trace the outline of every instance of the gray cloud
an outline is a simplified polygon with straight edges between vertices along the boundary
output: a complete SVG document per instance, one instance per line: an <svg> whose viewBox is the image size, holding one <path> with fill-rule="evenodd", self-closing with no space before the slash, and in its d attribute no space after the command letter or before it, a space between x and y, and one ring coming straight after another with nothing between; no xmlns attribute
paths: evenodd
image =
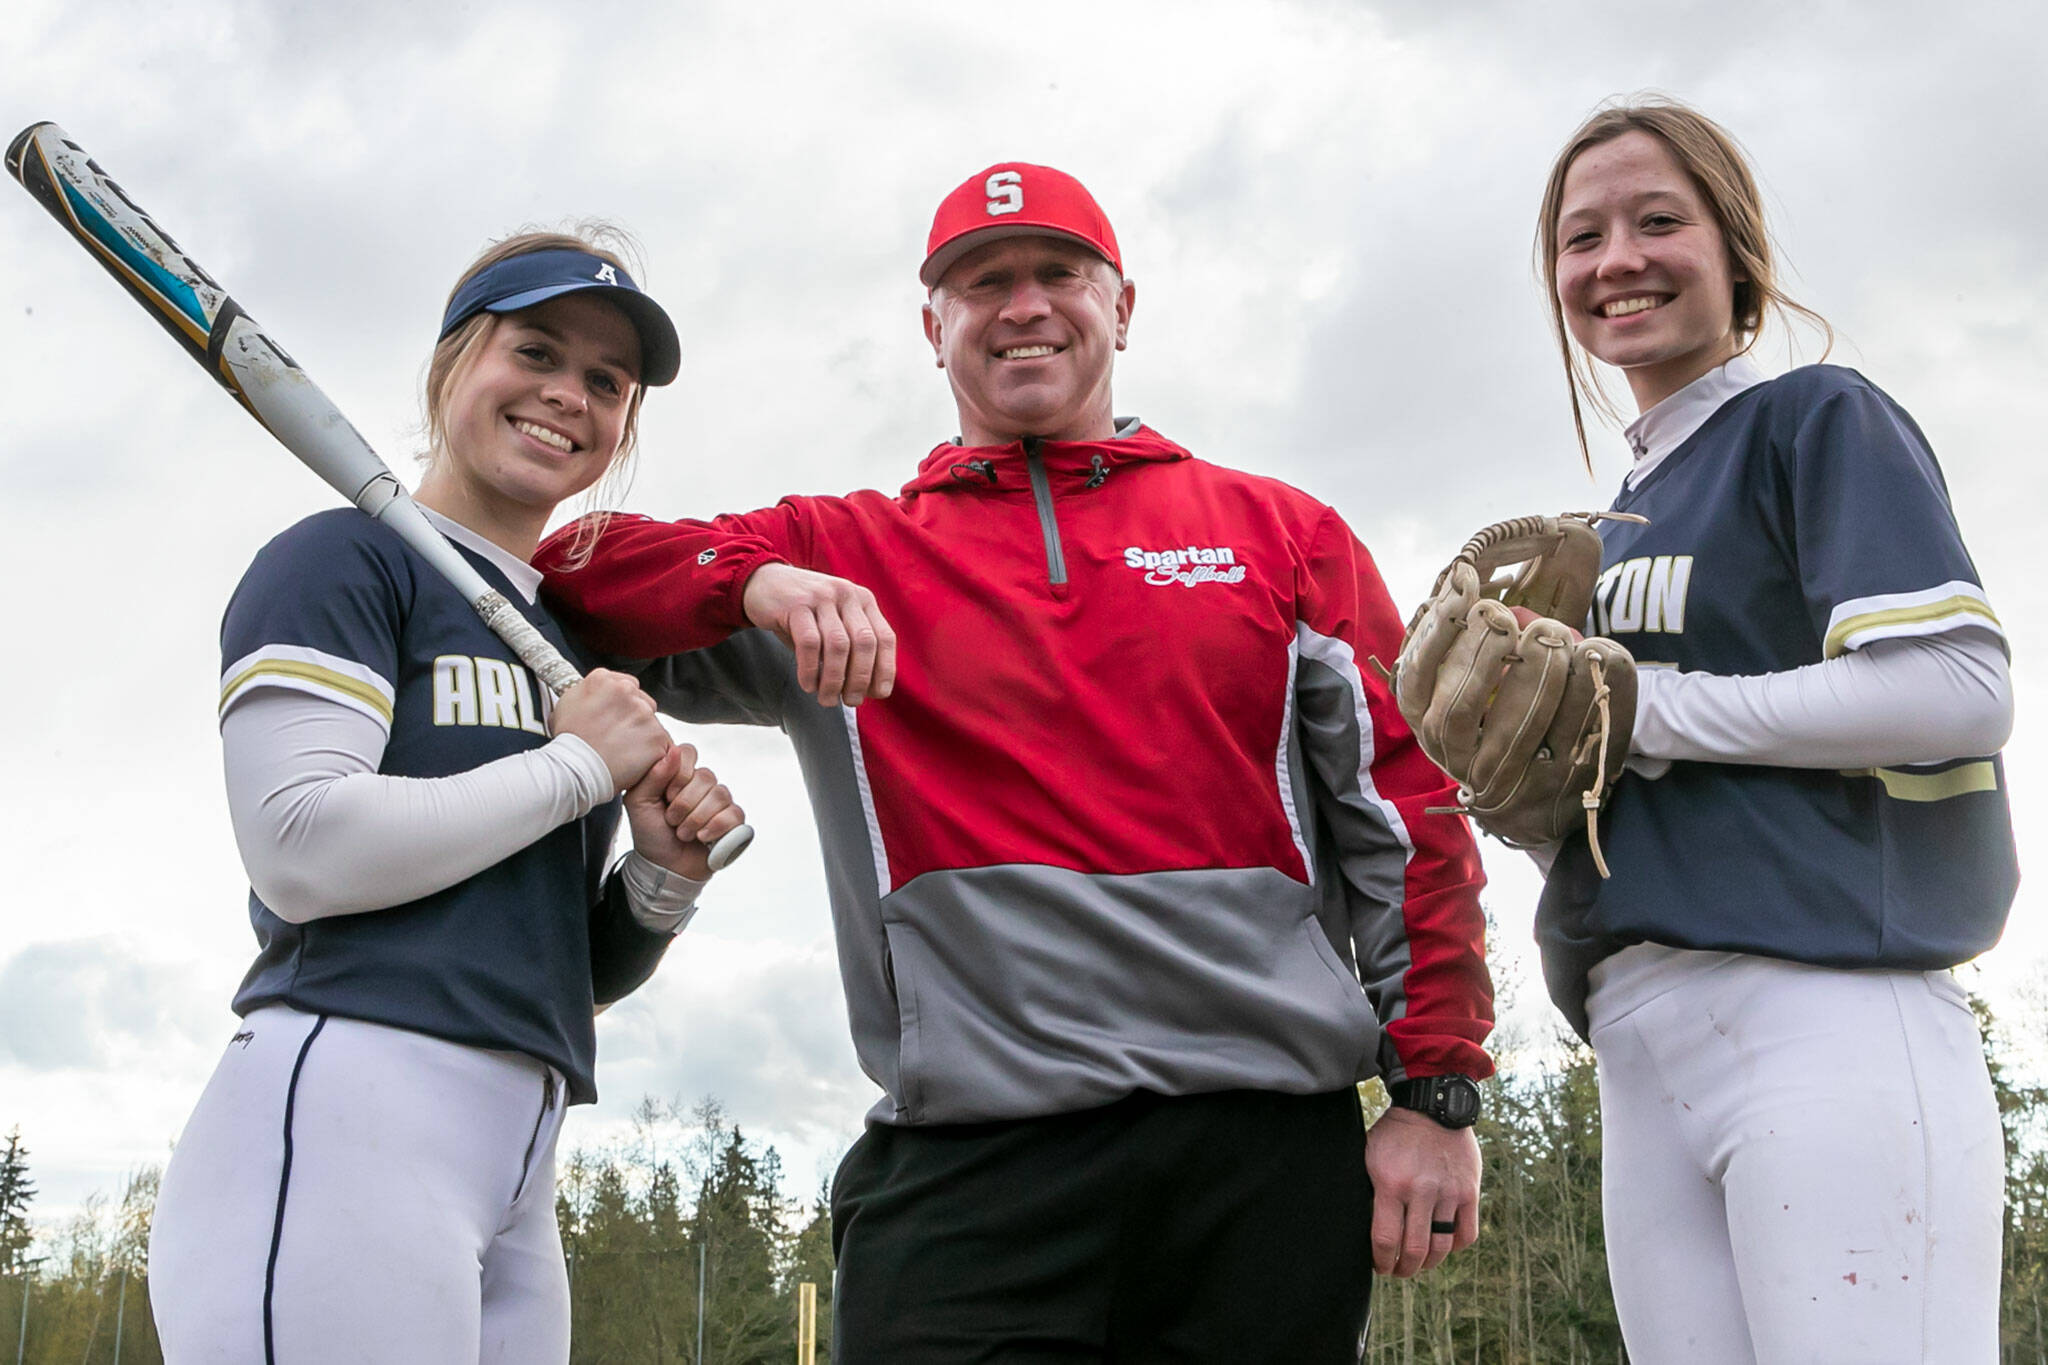
<svg viewBox="0 0 2048 1365"><path fill-rule="evenodd" d="M196 986L191 964L151 960L129 953L110 938L33 943L0 965L0 1060L33 1071L100 1068L153 1049L203 1044L207 1036L206 1018L217 1028L221 1012L194 1008L205 996Z"/></svg>
<svg viewBox="0 0 2048 1365"><path fill-rule="evenodd" d="M811 1169L832 1160L859 1129L861 1115L880 1093L858 1070L847 1028L831 941L737 943L691 932L685 934L653 982L606 1014L600 1025L601 1103L578 1121L579 1134L616 1127L645 1097L686 1104L712 1095L757 1139L775 1143L789 1160L797 1194L809 1186Z"/></svg>

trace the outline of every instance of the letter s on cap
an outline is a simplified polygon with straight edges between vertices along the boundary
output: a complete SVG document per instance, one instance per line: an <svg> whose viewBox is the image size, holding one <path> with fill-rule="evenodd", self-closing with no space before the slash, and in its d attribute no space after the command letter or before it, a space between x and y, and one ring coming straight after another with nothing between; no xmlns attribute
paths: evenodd
<svg viewBox="0 0 2048 1365"><path fill-rule="evenodd" d="M988 196L986 211L992 217L1022 211L1024 203L1020 172L1002 171L991 175L986 182L985 189Z"/></svg>

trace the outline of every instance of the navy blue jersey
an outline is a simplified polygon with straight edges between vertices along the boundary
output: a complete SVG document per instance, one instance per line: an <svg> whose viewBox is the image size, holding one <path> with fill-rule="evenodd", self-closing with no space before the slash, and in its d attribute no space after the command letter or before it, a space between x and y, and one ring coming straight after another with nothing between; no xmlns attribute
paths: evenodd
<svg viewBox="0 0 2048 1365"><path fill-rule="evenodd" d="M572 1102L594 1100L594 1002L618 998L648 977L670 940L635 923L618 879L602 875L621 810L615 800L460 883L402 906L293 924L272 913L252 891L249 908L260 951L233 1003L238 1014L272 1002L410 1029L463 1044L525 1053L563 1072ZM455 590L386 527L352 509L337 509L302 520L260 550L229 604L222 630L222 710L252 687L290 687L362 710L388 729L381 774L421 778L451 775L547 743L547 693ZM496 566L466 547L458 547L490 584L516 603L558 648L570 649L557 624L516 592Z"/></svg>
<svg viewBox="0 0 2048 1365"><path fill-rule="evenodd" d="M1938 465L1912 418L1854 370L1810 365L1732 396L1613 507L1649 517L1649 524L1601 523L1605 551L1590 631L1617 639L1644 665L1731 676L1775 673L1822 661L1877 640L1978 628L2001 633L1962 541ZM1567 841L1538 906L1537 931L1551 996L1583 1034L1587 970L1631 942L1750 953L1828 966L1931 969L1953 965L1990 948L2001 933L2018 878L2002 762L1993 754L1910 768L1843 771L1678 761L1657 781L1625 773L1600 819L1612 879L1599 879L1584 840Z"/></svg>

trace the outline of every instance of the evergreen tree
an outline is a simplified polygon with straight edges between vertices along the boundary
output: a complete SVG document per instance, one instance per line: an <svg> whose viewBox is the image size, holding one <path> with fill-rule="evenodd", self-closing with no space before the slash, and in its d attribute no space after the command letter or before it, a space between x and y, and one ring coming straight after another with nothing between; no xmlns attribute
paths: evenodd
<svg viewBox="0 0 2048 1365"><path fill-rule="evenodd" d="M575 1226L564 1230L575 1273L571 1295L574 1360L593 1362L650 1358L648 1344L654 1334L648 1318L646 1250L649 1242L622 1163L614 1157L595 1161L579 1152L571 1161L577 1168L574 1193L565 1186L558 1196L558 1214L564 1201L574 1201L578 1214Z"/></svg>
<svg viewBox="0 0 2048 1365"><path fill-rule="evenodd" d="M13 1277L25 1273L25 1259L34 1237L27 1213L37 1190L27 1168L28 1152L21 1140L20 1130L17 1125L7 1134L5 1151L0 1153L0 1276Z"/></svg>
<svg viewBox="0 0 2048 1365"><path fill-rule="evenodd" d="M793 1356L795 1347L794 1295L781 1293L784 1230L779 1158L771 1149L759 1157L750 1150L739 1127L726 1129L714 1164L700 1188L697 1206L697 1234L705 1239L708 1288L705 1365L781 1365Z"/></svg>

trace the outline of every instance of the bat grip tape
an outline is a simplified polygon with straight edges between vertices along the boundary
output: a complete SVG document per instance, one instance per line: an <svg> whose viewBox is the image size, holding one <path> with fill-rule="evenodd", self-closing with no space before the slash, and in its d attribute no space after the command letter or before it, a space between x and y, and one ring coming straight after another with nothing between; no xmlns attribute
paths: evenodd
<svg viewBox="0 0 2048 1365"><path fill-rule="evenodd" d="M473 605L486 625L509 645L550 690L558 696L582 680L582 676L507 598L494 590L488 590Z"/></svg>

